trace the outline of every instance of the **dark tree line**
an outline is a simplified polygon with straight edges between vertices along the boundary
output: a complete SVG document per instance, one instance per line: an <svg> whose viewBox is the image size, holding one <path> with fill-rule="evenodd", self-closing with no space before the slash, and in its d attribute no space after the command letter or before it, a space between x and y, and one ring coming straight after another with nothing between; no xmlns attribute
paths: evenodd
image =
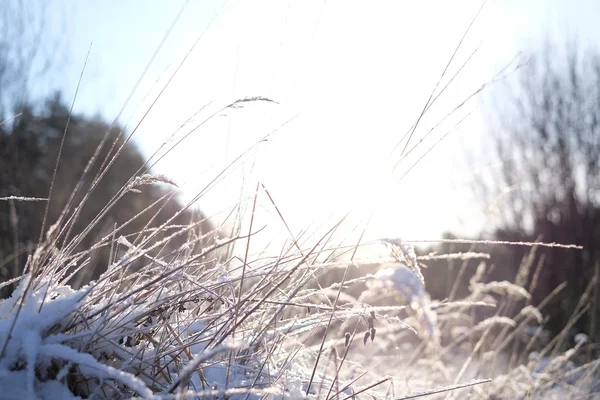
<svg viewBox="0 0 600 400"><path fill-rule="evenodd" d="M524 287L533 289L533 305L538 304L564 281L567 285L544 311L550 317L545 326L556 335L570 322L579 303L584 305L584 312L573 325L573 329L589 333L597 340L600 334L599 296L600 286L595 278L600 266L600 54L593 50L581 51L579 47L571 45L564 50L548 45L532 55L529 62L493 93L491 107L487 116L488 136L492 145L489 174L480 175L475 190L494 221L491 239L510 241L539 241L583 245L583 250L538 247L532 254L529 248L517 246L492 246L442 245L435 249L440 253L472 250L490 252L493 269L487 279L516 281ZM446 262L429 270L433 282L427 287L438 297L447 296L462 266L460 260L448 269ZM456 289L464 294L468 289L468 277L474 273L478 262L469 262L464 272L463 281ZM518 275L519 268L525 261L530 266Z"/></svg>
<svg viewBox="0 0 600 400"><path fill-rule="evenodd" d="M30 106L23 107L13 124L0 126L0 197L13 196L47 198L58 153L70 110L62 102L58 95L37 112ZM140 187L141 193L127 193L81 241L78 247L79 252L88 249L113 229L124 224L139 213L156 203L153 207L129 223L117 234L128 236L132 242L136 233L141 232L149 221L151 227L159 226L181 210L182 205L169 192L168 185L154 184ZM57 221L80 179L87 164L111 126L100 119L92 119L77 115L71 115L49 208L48 223L53 223ZM39 240L46 203L25 201L0 201L0 275L2 281L17 276L22 272L27 255L31 253ZM128 143L104 176L98 183L88 201L77 211L78 215L72 225L70 239L81 233L131 178L143 174L139 169L144 165L145 159L133 143ZM73 199L70 216L80 204L88 191L104 160L108 160L124 142L124 135L120 126L114 126L110 131L105 144L100 151L97 159L82 182L82 186ZM109 261L109 248L104 248L93 252L90 264L85 270L86 279L97 277L106 267ZM201 214L186 210L174 220L172 224L185 225L205 218ZM206 221L199 226L198 232L206 233L212 230L210 222ZM180 245L187 237L181 235L170 244L170 249Z"/></svg>
<svg viewBox="0 0 600 400"><path fill-rule="evenodd" d="M62 217L61 224L69 227L58 244L64 246L76 237L78 245L73 251L87 251L115 228L127 224L117 235L124 235L133 241L137 234L143 230L161 225L182 210L182 206L166 185L154 184L139 187L141 193L127 192L88 233L87 228L126 183L145 172L143 168L145 159L133 142L125 142L126 134L120 126L112 126L98 118L89 118L82 115L70 115L69 109L58 94L46 102L38 96L52 86L68 51L68 24L62 23L66 14L65 4L45 1L5 0L0 8L0 198L17 197L47 198L60 148L61 154L45 229L59 220L65 207L69 205L67 214ZM40 239L46 202L0 200L0 282L19 276ZM80 284L99 275L108 265L110 250L105 246L90 253L89 264L73 283ZM211 232L212 228L202 214L191 209L181 213L172 223L178 225L186 225L192 222L205 221L197 225L198 234ZM94 179L122 146L122 151L91 192ZM170 242L165 251L176 248L187 238L180 236ZM98 147L99 152L90 170L84 176L84 170ZM6 296L12 290L10 286L0 289L0 296ZM84 202L86 193L91 193L90 198ZM104 139L104 146L97 147ZM204 241L195 244L202 247Z"/></svg>
<svg viewBox="0 0 600 400"><path fill-rule="evenodd" d="M600 55L594 50L581 51L578 46L571 44L564 50L548 45L532 57L530 63L518 73L514 84L498 95L491 130L496 155L502 166L492 177L491 183L483 184L483 193L492 196L499 194L498 189L511 188L499 203L500 224L494 236L501 240L537 240L584 246L583 251L554 248L539 249L536 257L543 257L544 261L534 299L538 302L562 282L568 283L552 313L549 325L553 331L560 330L567 323L582 295L588 290L590 309L574 326L582 330L598 334L597 317L598 311L592 301L594 293L593 281L596 267L600 260ZM525 250L513 247L513 257L519 259L525 254Z"/></svg>

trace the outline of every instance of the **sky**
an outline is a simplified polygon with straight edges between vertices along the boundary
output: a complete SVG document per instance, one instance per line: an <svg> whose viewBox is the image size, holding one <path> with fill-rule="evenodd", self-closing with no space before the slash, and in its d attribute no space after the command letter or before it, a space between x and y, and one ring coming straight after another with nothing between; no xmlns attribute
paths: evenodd
<svg viewBox="0 0 600 400"><path fill-rule="evenodd" d="M67 5L70 54L59 83L67 99L72 99L89 49L89 56L75 104L76 111L118 120L131 132L135 127L134 142L149 157L168 139L168 146L186 137L152 168L154 172L168 175L179 184L181 200L190 201L218 176L225 177L199 198L198 207L220 223L241 198L249 211L258 181L265 186L295 236L305 229L324 230L350 211L344 232L349 236L358 234L351 228L368 223L367 237L439 238L446 230L465 236L475 236L491 225L484 206L472 193L473 171L492 167L482 148L485 141L484 96L469 97L494 78L499 71L546 38L576 37L585 44L600 44L600 33L595 27L600 8L594 1L490 0L482 8L440 82L440 77L482 2L473 0L375 1L330 0L288 1L279 0L175 1L108 0ZM267 195L259 193L256 218L271 228L266 237L282 238L290 236ZM405 158L400 158L409 132L437 84L440 90L460 68L459 74L425 114L406 149L416 148ZM243 108L223 109L234 100L258 96L274 100L245 103ZM137 87L137 83L156 50L160 49Z"/></svg>

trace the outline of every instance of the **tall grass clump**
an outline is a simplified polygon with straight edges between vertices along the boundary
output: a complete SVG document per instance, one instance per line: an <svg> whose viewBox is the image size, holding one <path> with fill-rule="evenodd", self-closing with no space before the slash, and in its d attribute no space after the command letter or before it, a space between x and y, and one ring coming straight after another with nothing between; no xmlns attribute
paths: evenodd
<svg viewBox="0 0 600 400"><path fill-rule="evenodd" d="M346 256L331 255L343 248L331 245L326 238L337 226L309 247L291 243L279 257L223 258L225 247L237 242L247 246L254 232L230 238L216 238L213 245L190 251L202 238L194 233L194 224L149 230L133 240L112 233L96 245L110 247L117 256L99 278L76 290L68 284L71 275L86 262L87 252L71 253L55 246L62 229L55 223L31 257L11 296L0 303L1 384L4 398L259 398L411 398L457 391L459 398L467 395L467 389L478 398L590 398L598 389L598 360L584 360L587 337L581 336L566 351L560 338L549 340L543 336L543 310L552 300L540 305L514 306L530 299L528 289L510 282L484 282L488 265L481 262L470 282L471 295L452 301L432 301L416 269L424 267L429 256L419 256L409 243L395 244L390 257L348 260ZM358 276L321 287L315 280L349 267L364 271ZM151 257L152 249L161 248L176 235L188 236L183 246ZM171 235L153 242L152 237L161 229L170 231ZM481 253L460 254L466 260L481 258ZM377 243L365 243L365 247L390 245L388 240ZM360 268L377 265L375 274ZM140 261L143 266L129 272L129 267ZM590 307L582 297L580 312ZM479 318L474 311L481 309L489 311Z"/></svg>
<svg viewBox="0 0 600 400"><path fill-rule="evenodd" d="M363 340L377 343L375 323L381 319L417 334L417 330L399 319L380 315L387 308L372 308L356 300L339 307L309 300L329 291L341 294L342 284L319 289L304 289L315 276L336 262L318 262L336 249L327 247L326 235L307 248L291 246L286 253L276 258L240 259L236 256L225 261L221 256L226 247L238 241L249 241L254 232L231 238L215 238L213 246L194 248L204 238L195 231L197 222L186 226L172 226L167 223L157 229L148 229L133 237L118 236L119 227L93 246L110 248L113 256L106 271L97 279L75 290L68 284L75 273L86 266L91 250L75 252L69 242L61 249L57 245L66 228L58 222L50 227L34 253L28 259L24 272L16 281L17 286L10 297L0 303L0 339L1 379L4 398L184 398L315 397L340 398L357 397L388 381L388 377L356 387L359 377L344 374L342 367L357 335L368 334ZM409 306L422 321L429 321L432 312L421 280L416 278L414 288L409 284L402 293L414 290ZM144 175L123 187L123 192L140 189L143 184L170 183L165 177ZM375 281L397 283L396 275L381 273L354 280L358 282ZM179 234L187 237L186 243L177 248L152 255L155 249L163 248ZM347 328L328 335L337 321ZM406 267L398 266L407 278L415 274ZM425 336L430 341L438 341L429 331ZM169 234L154 241L160 231ZM392 311L404 307L387 307Z"/></svg>

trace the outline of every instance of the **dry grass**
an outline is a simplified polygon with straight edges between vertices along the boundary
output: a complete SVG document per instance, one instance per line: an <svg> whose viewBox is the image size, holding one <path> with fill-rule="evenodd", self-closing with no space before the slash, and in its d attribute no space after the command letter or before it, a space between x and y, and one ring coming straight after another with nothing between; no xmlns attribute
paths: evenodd
<svg viewBox="0 0 600 400"><path fill-rule="evenodd" d="M526 288L507 282L482 282L485 276L483 264L471 281L472 294L456 301L432 302L414 269L402 265L418 256L407 247L395 264L399 271L364 275L324 287L314 284L317 277L335 273L335 267L350 263L347 256L333 256L340 249L329 244L327 239L336 226L309 246L292 243L277 257L239 258L222 259L224 248L238 241L246 246L253 234L215 241L214 246L187 252L199 239L194 224L182 227L161 227L173 232L164 239L152 241L158 230L143 231L135 245L112 233L96 245L127 248L99 279L75 291L67 285L73 271L85 265L86 255L55 247L61 226L53 225L32 257L13 296L0 302L0 336L3 388L10 380L15 392L33 395L56 383L75 396L105 398L233 397L346 398L354 397L401 398L441 395L464 397L469 392L481 398L590 398L599 390L598 361L584 362L585 337L564 352L564 335L548 342L543 336L543 305L515 308L515 300L529 298ZM183 246L155 256L148 255L157 247L162 247L179 234L190 238ZM573 321L589 309L589 293L585 292ZM493 315L481 320L475 317L475 309L493 310ZM131 273L129 266L142 261L143 267ZM381 265L390 265L390 257L381 259Z"/></svg>

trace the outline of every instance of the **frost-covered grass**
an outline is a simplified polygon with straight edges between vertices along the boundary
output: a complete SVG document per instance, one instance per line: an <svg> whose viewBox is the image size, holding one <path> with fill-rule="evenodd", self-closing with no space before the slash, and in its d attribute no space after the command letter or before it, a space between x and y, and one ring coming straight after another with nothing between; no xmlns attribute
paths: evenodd
<svg viewBox="0 0 600 400"><path fill-rule="evenodd" d="M141 398L172 399L206 399L303 398L337 400L354 399L405 399L418 397L520 399L588 399L600 397L600 361L586 356L598 350L580 334L572 344L566 339L570 326L553 340L545 336L543 311L560 292L561 286L540 305L531 305L532 284L486 281L489 254L473 252L451 254L419 255L411 243L398 239L340 245L334 234L343 219L319 237L312 237L299 243L289 230L291 242L274 255L249 251L260 221L251 220L248 231L231 238L220 237L220 232L199 232L199 221L184 226L167 223L124 238L118 225L89 249L79 250L79 239L103 220L100 214L85 232L70 232L79 205L69 204L58 222L52 224L28 261L22 276L1 286L17 284L10 298L0 300L0 399L118 399ZM421 269L427 261L443 259L469 261L484 260L470 280L470 294L459 300L450 292L446 301L431 300ZM87 269L94 250L108 247L111 257L105 273L77 290L69 285ZM175 183L164 176L145 174L132 178L103 210L113 208L124 195L143 191L143 185ZM570 321L574 322L590 309L591 283ZM236 100L213 114L251 102L272 100L259 97ZM10 197L0 201L36 201L44 199ZM364 258L355 255L381 254L383 248L389 252L383 257ZM518 276L529 276L529 264L524 263ZM272 201L281 221L286 221Z"/></svg>
<svg viewBox="0 0 600 400"><path fill-rule="evenodd" d="M408 398L428 395L487 398L592 398L599 390L599 360L584 360L587 337L581 335L566 352L561 339L543 342L543 306L533 308L527 288L508 282L483 282L487 265L482 263L470 282L471 294L463 300L432 302L420 271L423 265L413 247L406 242L385 240L393 257L363 261L380 269L375 274L365 272L323 288L315 284L315 277L356 268L364 262L337 259L324 237L306 248L293 244L279 257L223 260L220 250L244 237L219 239L211 246L189 251L200 238L193 234L195 225L169 229L174 232L154 244L151 231L135 246L123 237L107 236L100 245L128 248L100 278L75 291L68 284L69 274L86 260L89 252L70 253L55 246L61 226L53 225L29 262L12 296L0 302L0 385L3 399L134 398L308 398L331 399L362 398ZM179 234L190 238L183 246L155 255L150 252ZM484 319L474 315L479 308L489 311ZM588 306L585 293L578 312L584 312ZM481 258L480 252L460 256Z"/></svg>
<svg viewBox="0 0 600 400"><path fill-rule="evenodd" d="M70 227L78 209L71 204L49 229L29 259L21 277L1 285L17 284L10 298L0 300L0 383L2 399L45 399L208 398L215 399L286 398L344 399L357 398L413 398L425 396L510 399L521 398L592 398L599 395L600 362L588 356L598 351L580 334L572 344L567 339L569 328L552 340L544 336L544 310L560 292L561 286L541 304L533 306L530 294L536 281L526 285L531 263L523 262L515 283L486 281L488 254L476 252L420 255L409 241L386 238L375 242L342 244L335 235L343 219L321 235L299 241L292 236L277 255L249 250L261 223L252 211L247 231L230 238L219 236L221 232L199 232L203 221L192 221L187 225L162 224L125 237L118 225L89 249L78 249L79 239L102 221L100 214L85 231L71 236ZM470 280L470 294L458 300L452 291L444 301L431 300L422 271L427 261L445 259L466 263L483 260ZM69 285L84 275L94 251L100 248L111 249L107 270L97 279L76 290ZM124 186L105 208L117 207L120 198L143 191L143 185L175 183L163 175L141 174ZM592 281L571 319L570 326L590 308ZM237 108L248 102L269 100L259 97L234 102L224 108ZM132 218L152 218L153 206ZM264 188L282 223L286 220Z"/></svg>

